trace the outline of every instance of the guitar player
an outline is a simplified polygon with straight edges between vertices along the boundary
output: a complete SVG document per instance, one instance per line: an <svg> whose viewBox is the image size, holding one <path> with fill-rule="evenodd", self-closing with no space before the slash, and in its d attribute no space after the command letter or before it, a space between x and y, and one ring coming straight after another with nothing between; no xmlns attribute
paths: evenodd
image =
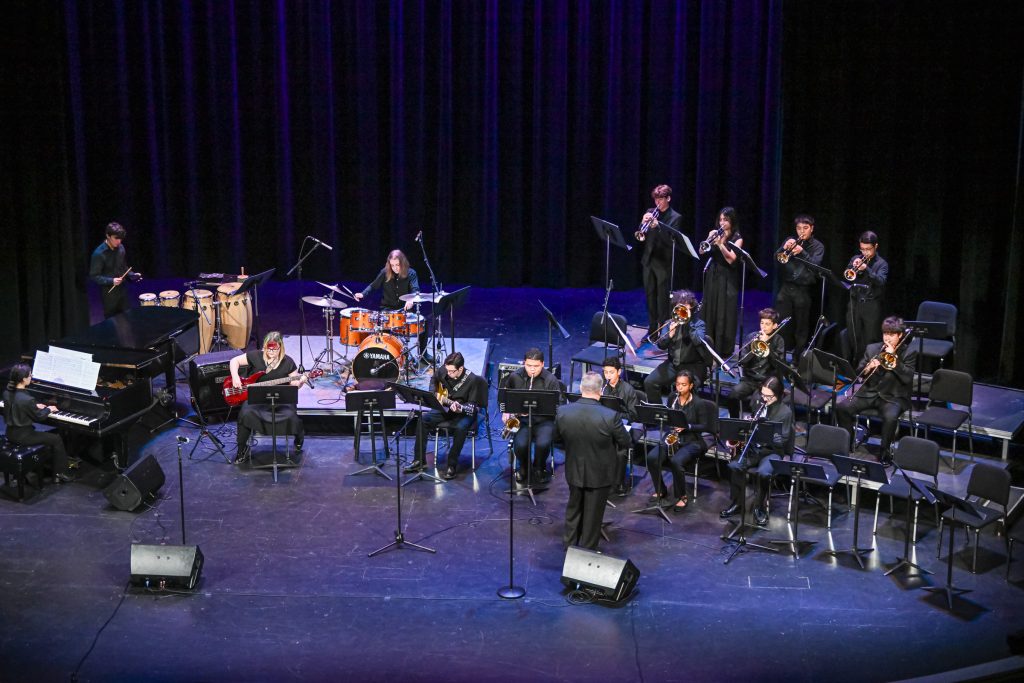
<svg viewBox="0 0 1024 683"><path fill-rule="evenodd" d="M240 368L245 367L249 369L249 377L255 377L257 373L264 373L258 378L262 381L271 381L291 377L296 378L289 384L302 387L308 380L307 376L299 374L294 360L285 353L283 338L279 331L271 331L264 337L262 351L255 350L233 357L230 362L230 373L233 387L242 388L246 383L239 375ZM234 463L244 462L249 456L249 438L253 430L263 430L263 426L274 420L269 406L251 405L245 402L240 410L237 423L237 453ZM295 407L290 405L278 405L276 411L277 424L287 423L289 433L294 434L296 451L302 451L304 436L304 427L302 421L298 418Z"/></svg>
<svg viewBox="0 0 1024 683"><path fill-rule="evenodd" d="M416 432L425 436L421 441L418 435L415 446L415 460L405 469L406 473L420 472L425 466L425 439L440 425L452 430L452 444L447 457L447 467L443 475L446 480L454 479L457 475L459 457L469 431L474 427L478 411L486 404L488 386L485 379L466 370L463 354L455 352L444 358L443 371L433 375L431 384L441 403L447 407L447 412L432 410L422 415L423 429Z"/></svg>

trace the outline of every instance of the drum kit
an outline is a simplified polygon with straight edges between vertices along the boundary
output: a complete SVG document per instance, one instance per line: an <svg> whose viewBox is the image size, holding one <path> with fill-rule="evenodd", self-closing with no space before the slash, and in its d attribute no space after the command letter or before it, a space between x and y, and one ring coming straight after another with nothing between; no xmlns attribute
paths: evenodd
<svg viewBox="0 0 1024 683"><path fill-rule="evenodd" d="M239 350L246 349L253 328L253 309L252 300L248 291L239 292L248 276L244 274L227 276L216 274L200 274L201 279L184 283L186 287L183 295L177 290L165 290L158 293L144 293L139 295L140 306L159 306L180 308L195 311L198 317L199 343L199 354L209 353L213 348L225 346ZM215 287L215 291L198 287L199 284Z"/></svg>

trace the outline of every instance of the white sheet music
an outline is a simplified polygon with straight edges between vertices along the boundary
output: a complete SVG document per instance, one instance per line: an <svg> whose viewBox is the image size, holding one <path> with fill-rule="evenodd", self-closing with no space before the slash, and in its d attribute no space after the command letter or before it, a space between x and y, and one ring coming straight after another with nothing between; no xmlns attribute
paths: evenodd
<svg viewBox="0 0 1024 683"><path fill-rule="evenodd" d="M92 391L96 387L101 364L93 362L90 354L52 346L46 351L37 351L32 373L35 379L46 381L70 387Z"/></svg>

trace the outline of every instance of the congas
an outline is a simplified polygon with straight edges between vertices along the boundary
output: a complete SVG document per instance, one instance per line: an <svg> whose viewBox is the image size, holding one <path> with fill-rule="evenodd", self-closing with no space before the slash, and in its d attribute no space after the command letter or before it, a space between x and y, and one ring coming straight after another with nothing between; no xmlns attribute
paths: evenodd
<svg viewBox="0 0 1024 683"><path fill-rule="evenodd" d="M168 307L179 307L179 301L180 295L177 290L164 290L159 293L159 301L161 306Z"/></svg>
<svg viewBox="0 0 1024 683"><path fill-rule="evenodd" d="M366 332L372 331L375 327L376 314L369 310L360 308L354 310L351 317L350 330Z"/></svg>
<svg viewBox="0 0 1024 683"><path fill-rule="evenodd" d="M244 349L247 345L252 329L252 315L251 300L248 292L235 293L243 284L238 282L221 284L217 289L217 296L220 308L221 324L221 330L227 340L228 346L235 349Z"/></svg>
<svg viewBox="0 0 1024 683"><path fill-rule="evenodd" d="M363 312L368 313L370 312L366 309L355 307L352 307L341 310L340 314L339 332L341 344L351 346L358 346L369 333L364 331L353 329L352 324L352 317L357 313Z"/></svg>
<svg viewBox="0 0 1024 683"><path fill-rule="evenodd" d="M154 293L144 293L139 295L138 299L139 299L140 306L158 306L157 295Z"/></svg>
<svg viewBox="0 0 1024 683"><path fill-rule="evenodd" d="M425 328L424 316L413 313L406 313L406 323L405 327L401 333L411 336L419 335Z"/></svg>
<svg viewBox="0 0 1024 683"><path fill-rule="evenodd" d="M370 335L360 343L358 351L352 363L352 371L357 380L374 378L382 380L394 380L398 378L400 367L405 363L402 354L404 344L400 339L390 334L383 333Z"/></svg>
<svg viewBox="0 0 1024 683"><path fill-rule="evenodd" d="M381 325L386 329L394 331L398 331L406 325L406 313L403 311L382 311L380 314L382 321Z"/></svg>
<svg viewBox="0 0 1024 683"><path fill-rule="evenodd" d="M184 293L182 308L196 311L198 316L199 348L199 354L206 354L211 349L216 319L216 314L213 303L213 294L210 290L202 289L190 289Z"/></svg>

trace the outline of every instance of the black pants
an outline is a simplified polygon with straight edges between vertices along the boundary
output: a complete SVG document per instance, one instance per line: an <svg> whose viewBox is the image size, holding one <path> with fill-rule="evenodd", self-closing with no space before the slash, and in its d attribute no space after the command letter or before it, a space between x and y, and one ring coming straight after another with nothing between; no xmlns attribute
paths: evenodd
<svg viewBox="0 0 1024 683"><path fill-rule="evenodd" d="M644 380L644 387L647 397L647 402L652 404L661 403L663 391L671 392L677 374L684 370L688 370L694 374L700 384L693 388L695 392L705 380L706 367L703 362L690 363L675 367L670 361L666 360L658 366Z"/></svg>
<svg viewBox="0 0 1024 683"><path fill-rule="evenodd" d="M656 493L663 497L666 493L666 487L663 480L662 473L665 466L670 469L673 479L673 495L677 500L685 495L685 474L690 464L707 450L706 444L702 442L688 442L683 444L670 456L662 439L655 450L648 454L647 465Z"/></svg>
<svg viewBox="0 0 1024 683"><path fill-rule="evenodd" d="M866 348L871 343L878 342L882 340L881 331L882 314L881 303L878 299L860 302L851 299L847 313L847 335L851 351L850 361L856 367L862 358Z"/></svg>
<svg viewBox="0 0 1024 683"><path fill-rule="evenodd" d="M444 424L452 433L452 444L447 456L447 466L456 467L467 436L475 423L475 416L455 414L448 416L435 410L431 410L422 415L423 440L421 442L418 431L415 447L415 459L420 462L425 462L426 458L425 452L426 448L425 442L439 425Z"/></svg>
<svg viewBox="0 0 1024 683"><path fill-rule="evenodd" d="M878 397L868 398L855 397L842 401L837 405L836 412L838 425L848 431L852 438L857 415L866 408L874 408L878 410L882 418L881 439L881 446L883 453L888 450L891 445L898 427L898 419L903 410L899 403L886 401Z"/></svg>
<svg viewBox="0 0 1024 683"><path fill-rule="evenodd" d="M68 464L68 457L63 440L58 433L51 431L38 431L31 427L16 427L7 429L7 439L13 443L26 446L41 445L49 447L53 456L53 473L62 474L66 472Z"/></svg>
<svg viewBox="0 0 1024 683"><path fill-rule="evenodd" d="M128 310L128 303L127 294L125 288L128 283L122 282L113 292L107 293L108 288L103 290L101 296L104 314L104 318L106 319Z"/></svg>
<svg viewBox="0 0 1024 683"><path fill-rule="evenodd" d="M670 270L662 266L653 266L649 265L642 270L649 322L649 331L655 330L659 325L667 320L669 316L670 290Z"/></svg>
<svg viewBox="0 0 1024 683"><path fill-rule="evenodd" d="M758 449L753 444L741 466L738 459L729 463L730 473L730 504L739 504L742 500L747 480L748 472L753 481L756 492L755 506L765 506L765 478L759 470L762 461L769 451Z"/></svg>
<svg viewBox="0 0 1024 683"><path fill-rule="evenodd" d="M549 419L539 422L534 418L532 433L533 442L535 446L531 474L539 472L546 468L546 461L551 451L554 433L554 421ZM515 435L513 449L521 472L526 476L530 447L530 432L527 417L521 417L521 427Z"/></svg>
<svg viewBox="0 0 1024 683"><path fill-rule="evenodd" d="M785 282L781 287L776 297L775 306L781 320L791 316L792 321L781 333L786 341L786 350L798 350L803 348L808 341L812 302L809 287L800 285L790 282Z"/></svg>
<svg viewBox="0 0 1024 683"><path fill-rule="evenodd" d="M757 393L764 380L760 380L744 377L731 391L730 398L735 399L739 409L740 413L742 413L743 402L747 401L750 408L752 409L752 401L749 400L753 394ZM730 406L730 416L732 413L732 406Z"/></svg>
<svg viewBox="0 0 1024 683"><path fill-rule="evenodd" d="M278 406L276 410L276 419L268 406L260 405L256 406L245 403L240 410L237 422L237 441L238 452L242 453L248 446L250 435L254 431L268 435L274 432L273 423L276 422L277 436L283 436L289 434L294 435L295 444L297 448L303 444L304 436L304 425L297 415L295 407L290 405Z"/></svg>
<svg viewBox="0 0 1024 683"><path fill-rule="evenodd" d="M563 539L564 546L576 545L591 550L597 550L603 518L611 486L597 487L581 487L569 485L569 497L566 510L566 521Z"/></svg>

